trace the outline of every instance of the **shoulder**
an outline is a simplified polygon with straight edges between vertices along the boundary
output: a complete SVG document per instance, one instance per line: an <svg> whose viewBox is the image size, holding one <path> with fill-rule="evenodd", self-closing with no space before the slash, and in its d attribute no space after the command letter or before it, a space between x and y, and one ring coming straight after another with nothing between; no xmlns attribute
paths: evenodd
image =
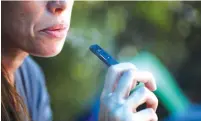
<svg viewBox="0 0 201 121"><path fill-rule="evenodd" d="M21 87L21 93L24 93L25 100L27 100L27 104L30 114L31 112L31 117L35 120L43 120L51 118L51 112L49 102L49 95L47 91L44 75L42 70L38 64L32 59L33 58L29 56L27 57L26 57L23 63L19 69L18 68L18 73L19 77L17 81L19 81L18 84L16 84L16 86ZM23 83L19 83L20 81ZM23 86L20 86L21 85Z"/></svg>
<svg viewBox="0 0 201 121"><path fill-rule="evenodd" d="M32 108L33 101L35 101L38 96L39 95L40 95L39 89L40 91L42 87L43 89L43 85L45 85L45 81L43 73L41 69L37 63L36 63L30 56L26 57L24 61L20 67L17 71L16 76L16 87L20 89L17 90L21 90L21 93L24 94L25 100L27 100L28 106L28 107L32 109L33 107Z"/></svg>

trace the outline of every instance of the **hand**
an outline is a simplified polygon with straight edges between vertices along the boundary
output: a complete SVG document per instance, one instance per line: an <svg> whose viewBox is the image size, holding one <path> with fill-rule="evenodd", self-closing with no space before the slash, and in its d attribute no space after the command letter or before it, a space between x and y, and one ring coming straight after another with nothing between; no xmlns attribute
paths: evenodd
<svg viewBox="0 0 201 121"><path fill-rule="evenodd" d="M121 63L110 67L106 76L104 88L102 92L101 99L101 104L99 116L99 121L156 121L158 120L157 116L155 112L157 108L158 104L158 100L157 98L152 91L156 90L156 84L154 78L151 73L147 72L137 71L136 67L131 63ZM145 86L141 87L136 90L130 95L129 95L131 90L136 87L135 86L137 81L145 84ZM146 103L147 107L147 108L137 112L136 110L142 103Z"/></svg>

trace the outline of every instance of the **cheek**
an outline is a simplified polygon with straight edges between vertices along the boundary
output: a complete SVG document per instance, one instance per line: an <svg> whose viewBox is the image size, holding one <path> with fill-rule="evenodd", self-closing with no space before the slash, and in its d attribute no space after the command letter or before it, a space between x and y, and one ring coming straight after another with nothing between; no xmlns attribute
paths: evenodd
<svg viewBox="0 0 201 121"><path fill-rule="evenodd" d="M2 34L3 40L4 42L4 40L10 43L13 43L11 44L10 45L10 46L24 50L26 49L27 42L29 38L29 34L28 31L24 30L28 28L25 27L25 24L20 21L16 21L14 22L10 22L13 24L5 24L6 28L5 26L5 29L2 30Z"/></svg>
<svg viewBox="0 0 201 121"><path fill-rule="evenodd" d="M24 43L25 38L27 35L27 33L25 29L26 28L25 23L25 21L18 16L16 15L18 14L11 15L13 14L9 13L7 15L3 17L2 22L2 35L5 41L13 42L12 43L13 45L18 47L20 47L16 45L20 45Z"/></svg>
<svg viewBox="0 0 201 121"><path fill-rule="evenodd" d="M31 34L33 30L32 20L34 20L34 12L29 12L32 10L26 9L28 8L22 6L21 4L17 2L18 4L15 5L19 6L14 9L11 9L11 11L7 13L4 17L3 22L3 35L5 40L12 42L13 46L14 46L23 50L27 50L26 48L29 42L31 42L27 40L31 40Z"/></svg>

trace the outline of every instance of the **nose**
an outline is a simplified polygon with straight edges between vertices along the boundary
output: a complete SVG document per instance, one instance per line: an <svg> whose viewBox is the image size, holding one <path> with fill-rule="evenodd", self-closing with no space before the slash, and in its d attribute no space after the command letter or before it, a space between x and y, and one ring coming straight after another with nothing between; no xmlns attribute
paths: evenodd
<svg viewBox="0 0 201 121"><path fill-rule="evenodd" d="M48 1L47 6L48 11L52 13L53 14L57 15L60 14L66 10L67 6L67 1L65 0L59 0L55 1Z"/></svg>

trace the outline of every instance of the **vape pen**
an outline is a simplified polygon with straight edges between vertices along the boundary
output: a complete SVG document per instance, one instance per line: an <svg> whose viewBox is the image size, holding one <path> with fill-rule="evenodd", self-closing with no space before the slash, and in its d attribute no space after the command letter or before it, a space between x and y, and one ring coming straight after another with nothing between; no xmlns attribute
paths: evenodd
<svg viewBox="0 0 201 121"><path fill-rule="evenodd" d="M89 47L90 51L91 51L102 61L109 67L112 65L118 64L118 62L104 50L99 46L100 45L95 44L93 45L92 45ZM140 84L139 83L138 81L136 85Z"/></svg>
<svg viewBox="0 0 201 121"><path fill-rule="evenodd" d="M89 49L102 61L109 67L112 65L118 64L118 62L111 56L99 46L96 44L95 45L91 45Z"/></svg>

